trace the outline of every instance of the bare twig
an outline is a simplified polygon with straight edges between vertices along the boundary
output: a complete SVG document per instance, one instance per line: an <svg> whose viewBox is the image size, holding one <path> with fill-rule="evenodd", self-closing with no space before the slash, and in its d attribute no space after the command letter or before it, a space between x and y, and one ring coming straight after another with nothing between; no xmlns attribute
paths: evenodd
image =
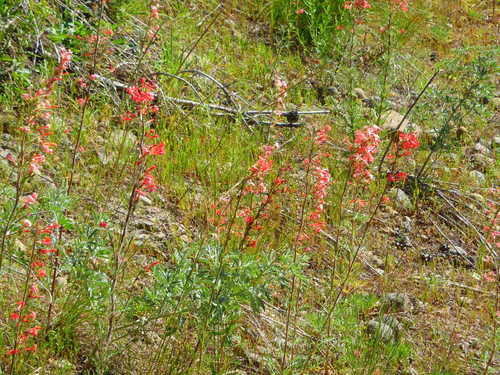
<svg viewBox="0 0 500 375"><path fill-rule="evenodd" d="M237 110L241 110L240 106L233 100L233 96L231 94L227 89L225 85L220 82L210 75L206 73L196 69L191 69L193 70L185 70L178 73L190 73L199 75L211 81L216 85L223 91L227 98L227 99L233 106Z"/></svg>

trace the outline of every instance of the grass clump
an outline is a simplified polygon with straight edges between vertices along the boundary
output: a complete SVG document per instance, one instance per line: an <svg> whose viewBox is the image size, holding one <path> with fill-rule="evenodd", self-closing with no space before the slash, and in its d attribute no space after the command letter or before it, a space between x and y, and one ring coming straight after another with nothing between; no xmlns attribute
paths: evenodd
<svg viewBox="0 0 500 375"><path fill-rule="evenodd" d="M475 37L490 30L491 8L474 0L447 8L434 1L313 1L219 2L214 1L164 2L142 0L110 2L8 2L0 9L2 42L0 177L0 374L336 374L495 373L497 364L498 284L498 240L497 138L496 47ZM478 33L466 39L459 31L475 27Z"/></svg>

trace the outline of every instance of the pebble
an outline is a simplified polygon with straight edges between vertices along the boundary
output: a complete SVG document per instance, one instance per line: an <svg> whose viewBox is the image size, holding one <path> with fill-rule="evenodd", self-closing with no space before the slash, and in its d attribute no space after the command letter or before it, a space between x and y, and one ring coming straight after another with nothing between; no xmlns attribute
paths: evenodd
<svg viewBox="0 0 500 375"><path fill-rule="evenodd" d="M491 158L481 153L477 153L472 155L472 159L474 163L475 164L479 167L485 169L489 167L494 165L495 161Z"/></svg>
<svg viewBox="0 0 500 375"><path fill-rule="evenodd" d="M357 97L362 100L367 100L369 99L368 96L363 89L359 88L354 88L353 90L353 94Z"/></svg>
<svg viewBox="0 0 500 375"><path fill-rule="evenodd" d="M474 151L478 153L485 154L489 154L490 152L490 150L486 146L479 142L477 142L474 146Z"/></svg>
<svg viewBox="0 0 500 375"><path fill-rule="evenodd" d="M384 122L382 128L386 130L395 130L404 118L405 117L398 112L393 110L391 110L382 115ZM419 133L421 129L417 125L410 123L407 118L402 124L399 130L402 131L415 131Z"/></svg>
<svg viewBox="0 0 500 375"><path fill-rule="evenodd" d="M476 183L481 185L482 184L486 181L486 177L485 176L482 172L475 170L474 170L469 173L470 177L474 179Z"/></svg>
<svg viewBox="0 0 500 375"><path fill-rule="evenodd" d="M381 301L381 309L384 311L400 312L404 312L409 311L412 307L411 301L408 295L403 293L399 293L393 292L395 293L389 293L384 296Z"/></svg>
<svg viewBox="0 0 500 375"><path fill-rule="evenodd" d="M413 205L410 198L408 196L404 191L400 189L396 189L396 201L401 208L407 209L411 209L413 206Z"/></svg>
<svg viewBox="0 0 500 375"><path fill-rule="evenodd" d="M368 322L367 327L367 332L371 337L379 338L386 343L391 341L396 338L394 331L390 326L384 323L374 319Z"/></svg>

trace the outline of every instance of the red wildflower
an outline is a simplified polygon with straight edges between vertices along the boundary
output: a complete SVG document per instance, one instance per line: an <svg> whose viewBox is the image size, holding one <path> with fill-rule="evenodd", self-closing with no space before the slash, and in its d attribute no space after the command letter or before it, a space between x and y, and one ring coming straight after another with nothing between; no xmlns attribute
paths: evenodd
<svg viewBox="0 0 500 375"><path fill-rule="evenodd" d="M57 143L44 141L40 143L40 146L43 152L49 154L53 153L54 151L54 147L55 147L58 145L56 144Z"/></svg>
<svg viewBox="0 0 500 375"><path fill-rule="evenodd" d="M47 276L47 274L45 270L43 269L39 269L37 272L37 276L40 278L45 278L43 277Z"/></svg>
<svg viewBox="0 0 500 375"><path fill-rule="evenodd" d="M37 336L39 332L42 328L41 326L36 326L27 330L26 329L26 334L33 336Z"/></svg>
<svg viewBox="0 0 500 375"><path fill-rule="evenodd" d="M56 253L59 251L56 249L40 249L39 252L41 254L45 254Z"/></svg>
<svg viewBox="0 0 500 375"><path fill-rule="evenodd" d="M163 143L159 143L161 144L155 144L151 146L150 145L149 152L152 155L164 155L165 153L165 144Z"/></svg>
<svg viewBox="0 0 500 375"><path fill-rule="evenodd" d="M122 121L130 121L134 119L134 118L138 116L135 113L127 112L120 116L120 117Z"/></svg>
<svg viewBox="0 0 500 375"><path fill-rule="evenodd" d="M387 176L388 181L393 183L396 182L401 181L405 181L408 175L406 172L397 172L396 174L388 173Z"/></svg>
<svg viewBox="0 0 500 375"><path fill-rule="evenodd" d="M160 261L155 261L151 263L145 266L144 265L144 270L147 272L151 272L152 268L161 263Z"/></svg>
<svg viewBox="0 0 500 375"><path fill-rule="evenodd" d="M264 151L263 155L260 155L258 161L250 168L250 172L255 176L259 175L263 176L267 174L272 168L273 163L271 159L272 153L275 147L271 146L264 146L263 151L264 149Z"/></svg>
<svg viewBox="0 0 500 375"><path fill-rule="evenodd" d="M418 136L416 132L410 133L399 132L399 142L401 142L401 147L406 150L417 148L420 146L420 142L418 140Z"/></svg>
<svg viewBox="0 0 500 375"><path fill-rule="evenodd" d="M37 315L36 312L33 311L28 314L22 317L22 321L25 322L29 322L35 320Z"/></svg>
<svg viewBox="0 0 500 375"><path fill-rule="evenodd" d="M18 349L12 349L8 351L7 350L7 355L14 355L20 353L20 350Z"/></svg>
<svg viewBox="0 0 500 375"><path fill-rule="evenodd" d="M295 13L298 15L301 15L305 13L305 9L301 8L299 9L297 9Z"/></svg>
<svg viewBox="0 0 500 375"><path fill-rule="evenodd" d="M154 129L150 129L145 135L145 137L150 138L152 139L157 138L159 137L158 133L157 135Z"/></svg>
<svg viewBox="0 0 500 375"><path fill-rule="evenodd" d="M37 198L38 196L36 192L33 193L23 198L25 208L33 204L37 203Z"/></svg>
<svg viewBox="0 0 500 375"><path fill-rule="evenodd" d="M376 125L371 127L366 127L355 132L355 141L354 139L355 146L351 146L354 152L350 157L353 168L353 177L356 179L374 179L368 168L368 166L373 163L375 159L374 155L378 150L378 146L381 142L378 136L380 129Z"/></svg>
<svg viewBox="0 0 500 375"><path fill-rule="evenodd" d="M139 104L141 103L153 101L155 97L154 93L151 91L155 89L155 87L153 84L147 81L142 77L140 81L140 86L131 86L126 89L127 93L131 96L131 99L135 102Z"/></svg>
<svg viewBox="0 0 500 375"><path fill-rule="evenodd" d="M158 6L152 5L151 8L151 17L157 19L159 19L159 10Z"/></svg>
<svg viewBox="0 0 500 375"><path fill-rule="evenodd" d="M49 234L53 233L53 230L59 228L60 226L60 225L56 223L54 224L49 225L42 229L38 231L38 233L43 234Z"/></svg>
<svg viewBox="0 0 500 375"><path fill-rule="evenodd" d="M25 350L25 351L32 352L36 351L37 350L37 346L35 343L34 345L30 347L26 347Z"/></svg>
<svg viewBox="0 0 500 375"><path fill-rule="evenodd" d="M41 296L38 296L39 289L38 288L36 284L32 284L29 289L29 298L41 298Z"/></svg>
<svg viewBox="0 0 500 375"><path fill-rule="evenodd" d="M32 225L31 221L27 219L23 219L21 222L21 225L26 228L28 228L32 226Z"/></svg>
<svg viewBox="0 0 500 375"><path fill-rule="evenodd" d="M408 12L409 8L408 3L410 1L406 0L393 0L393 3L398 6L399 6L400 10L404 12Z"/></svg>
<svg viewBox="0 0 500 375"><path fill-rule="evenodd" d="M14 312L10 314L9 317L12 320L18 320L20 318L20 314L19 314L15 312Z"/></svg>
<svg viewBox="0 0 500 375"><path fill-rule="evenodd" d="M52 243L52 239L50 237L46 236L42 238L41 243L44 245L51 245Z"/></svg>
<svg viewBox="0 0 500 375"><path fill-rule="evenodd" d="M101 221L99 224L99 226L103 228L107 228L108 227L108 223L105 221Z"/></svg>
<svg viewBox="0 0 500 375"><path fill-rule="evenodd" d="M354 2L354 6L358 9L366 9L371 8L371 6L367 0L355 0Z"/></svg>
<svg viewBox="0 0 500 375"><path fill-rule="evenodd" d="M317 131L315 139L315 142L318 146L327 142L329 138L328 139L328 134L331 130L331 127L327 125Z"/></svg>

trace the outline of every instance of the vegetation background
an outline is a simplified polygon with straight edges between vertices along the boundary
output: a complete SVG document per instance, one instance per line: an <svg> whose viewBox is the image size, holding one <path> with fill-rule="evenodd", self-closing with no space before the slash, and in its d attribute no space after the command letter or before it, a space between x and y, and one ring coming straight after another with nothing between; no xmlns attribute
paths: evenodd
<svg viewBox="0 0 500 375"><path fill-rule="evenodd" d="M245 1L187 0L0 0L0 374L408 374L498 374L498 290L499 176L498 5L496 0L249 0Z"/></svg>

